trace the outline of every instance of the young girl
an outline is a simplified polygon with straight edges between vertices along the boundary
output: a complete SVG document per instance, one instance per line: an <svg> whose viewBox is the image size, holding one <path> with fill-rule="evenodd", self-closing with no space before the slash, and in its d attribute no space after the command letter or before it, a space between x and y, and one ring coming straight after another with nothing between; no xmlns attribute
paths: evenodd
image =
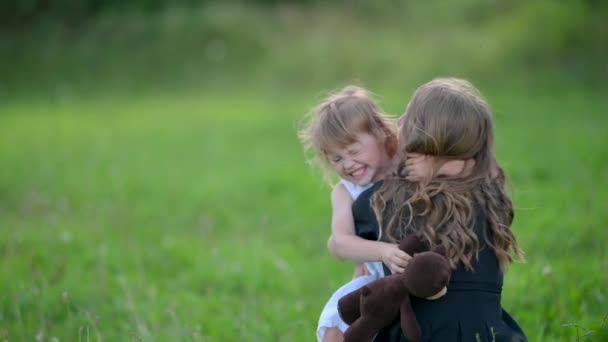
<svg viewBox="0 0 608 342"><path fill-rule="evenodd" d="M412 303L425 341L523 341L526 337L515 321L500 307L504 272L515 257L524 258L511 228L513 217L512 203L504 189L504 173L496 161L494 151L494 136L491 110L478 91L467 81L455 79L436 79L420 87L408 105L401 129L398 155L409 153L428 154L434 156L433 163L439 165L446 160L473 159L475 165L457 175L433 175L416 185L400 177L388 178L373 197L373 205L387 241L396 241L409 234L416 234L431 247L445 245L454 270L445 296L437 300L416 299ZM377 335L376 341L404 341L399 324ZM406 169L411 165L407 161L401 165Z"/></svg>
<svg viewBox="0 0 608 342"><path fill-rule="evenodd" d="M340 319L337 309L337 301L344 295L384 275L383 263L393 272L402 272L410 256L398 249L395 243L382 241L378 241L379 232L374 218L372 224L364 218L373 215L369 200L362 202L356 201L359 195L394 170L394 162L397 150L397 142L396 129L390 120L386 117L364 89L357 87L349 86L328 98L313 111L307 127L300 133L300 137L307 148L313 151L324 170L332 169L342 180L334 186L331 197L332 209L332 233L328 243L329 252L339 259L358 262L356 277L335 292L326 305L321 315L317 331L318 341L341 341L343 332L348 326ZM429 158L419 158L417 163L411 163L409 180L421 176L415 172L430 168ZM455 161L445 165L439 172L455 174L461 170L463 162ZM356 215L359 211L364 215Z"/></svg>

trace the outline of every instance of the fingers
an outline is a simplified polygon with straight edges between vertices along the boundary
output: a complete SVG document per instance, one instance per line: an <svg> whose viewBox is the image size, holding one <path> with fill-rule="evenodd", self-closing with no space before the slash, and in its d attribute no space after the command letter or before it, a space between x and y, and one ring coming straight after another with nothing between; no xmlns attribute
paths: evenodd
<svg viewBox="0 0 608 342"><path fill-rule="evenodd" d="M390 269L392 273L402 273L409 263L411 256L403 251L399 249L398 244L386 244L387 248L384 252L382 258L383 263Z"/></svg>
<svg viewBox="0 0 608 342"><path fill-rule="evenodd" d="M405 171L404 173L406 180L411 181L417 181L421 179L420 174L421 172L414 167L412 166L408 166L410 167L405 167Z"/></svg>
<svg viewBox="0 0 608 342"><path fill-rule="evenodd" d="M420 163L424 161L426 157L423 155L417 155L413 157L408 156L405 162L406 167L410 167L416 164Z"/></svg>
<svg viewBox="0 0 608 342"><path fill-rule="evenodd" d="M390 264L391 264L397 267L404 268L409 264L409 258L399 257L395 256L390 259Z"/></svg>
<svg viewBox="0 0 608 342"><path fill-rule="evenodd" d="M410 260L412 257L408 254L402 251L397 249L393 253L388 259L387 266L391 271L393 273L403 273L405 269L408 265Z"/></svg>
<svg viewBox="0 0 608 342"><path fill-rule="evenodd" d="M426 177L429 172L429 165L428 156L420 154L410 154L406 160L404 169L405 175L406 180L413 182L421 181Z"/></svg>
<svg viewBox="0 0 608 342"><path fill-rule="evenodd" d="M408 157L405 162L406 167L407 166L410 166L415 164L424 160L424 156L418 156L416 157Z"/></svg>
<svg viewBox="0 0 608 342"><path fill-rule="evenodd" d="M407 262L408 261L412 258L409 254L399 249L398 249L395 254L396 257L403 260Z"/></svg>
<svg viewBox="0 0 608 342"><path fill-rule="evenodd" d="M406 177L404 178L408 181L412 182L416 182L420 180L420 179L421 178L417 177L411 173L408 173Z"/></svg>
<svg viewBox="0 0 608 342"><path fill-rule="evenodd" d="M389 268L393 274L402 273L404 272L405 268L394 265L391 265Z"/></svg>
<svg viewBox="0 0 608 342"><path fill-rule="evenodd" d="M396 268L404 269L408 266L409 262L405 262L401 261L400 262L396 263L398 262L391 263L392 266Z"/></svg>

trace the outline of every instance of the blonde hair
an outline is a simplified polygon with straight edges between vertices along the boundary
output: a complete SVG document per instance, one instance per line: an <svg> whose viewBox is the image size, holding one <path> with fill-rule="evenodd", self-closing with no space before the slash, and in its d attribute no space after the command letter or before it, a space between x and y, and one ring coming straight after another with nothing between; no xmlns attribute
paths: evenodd
<svg viewBox="0 0 608 342"><path fill-rule="evenodd" d="M306 152L312 152L311 162L318 162L328 181L331 168L331 164L328 155L333 150L345 147L358 141L356 135L360 133L368 133L380 141L388 157L392 158L397 150L397 134L396 127L387 116L383 113L367 91L363 88L350 85L331 95L320 104L309 114L305 127L300 130L299 137L305 148Z"/></svg>
<svg viewBox="0 0 608 342"><path fill-rule="evenodd" d="M511 229L514 214L512 203L504 188L505 176L494 156L494 135L491 109L479 92L472 84L464 80L449 78L434 80L419 87L408 105L400 133L399 153L404 156L409 152L433 155L437 161L434 170L445 160L474 160L475 164L469 173L455 176L433 176L421 183L409 183L403 177L395 176L387 180L373 198L374 210L381 225L384 218L388 218L385 228L389 240L398 240L409 234L416 234L431 246L442 245L446 247L452 266L462 262L467 270L472 270L472 257L478 257L480 242L472 227L475 223L474 210L477 206L486 213L488 230L483 232L483 237L497 257L501 269L505 270L514 259L514 254L523 261L523 254ZM402 162L396 174L401 175L404 166Z"/></svg>

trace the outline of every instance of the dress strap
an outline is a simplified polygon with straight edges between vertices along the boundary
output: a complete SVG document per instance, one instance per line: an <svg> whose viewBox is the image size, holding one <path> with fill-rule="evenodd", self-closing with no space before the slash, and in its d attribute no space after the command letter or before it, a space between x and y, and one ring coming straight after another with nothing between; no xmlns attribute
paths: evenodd
<svg viewBox="0 0 608 342"><path fill-rule="evenodd" d="M372 183L362 186L342 179L340 182L344 185L350 194L353 200L353 201L357 199L361 193L373 186L373 183Z"/></svg>

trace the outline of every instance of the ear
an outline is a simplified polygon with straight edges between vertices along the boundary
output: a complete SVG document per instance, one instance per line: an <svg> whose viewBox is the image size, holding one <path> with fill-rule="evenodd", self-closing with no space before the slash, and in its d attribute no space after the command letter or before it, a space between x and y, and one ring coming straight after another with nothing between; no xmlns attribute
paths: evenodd
<svg viewBox="0 0 608 342"><path fill-rule="evenodd" d="M412 234L413 235L408 235L407 237L400 241L399 248L403 251L411 255L425 251L425 247L418 237Z"/></svg>
<svg viewBox="0 0 608 342"><path fill-rule="evenodd" d="M432 251L436 253L441 255L446 258L448 257L447 255L447 251L445 247L442 245L438 245L440 246L436 246Z"/></svg>

